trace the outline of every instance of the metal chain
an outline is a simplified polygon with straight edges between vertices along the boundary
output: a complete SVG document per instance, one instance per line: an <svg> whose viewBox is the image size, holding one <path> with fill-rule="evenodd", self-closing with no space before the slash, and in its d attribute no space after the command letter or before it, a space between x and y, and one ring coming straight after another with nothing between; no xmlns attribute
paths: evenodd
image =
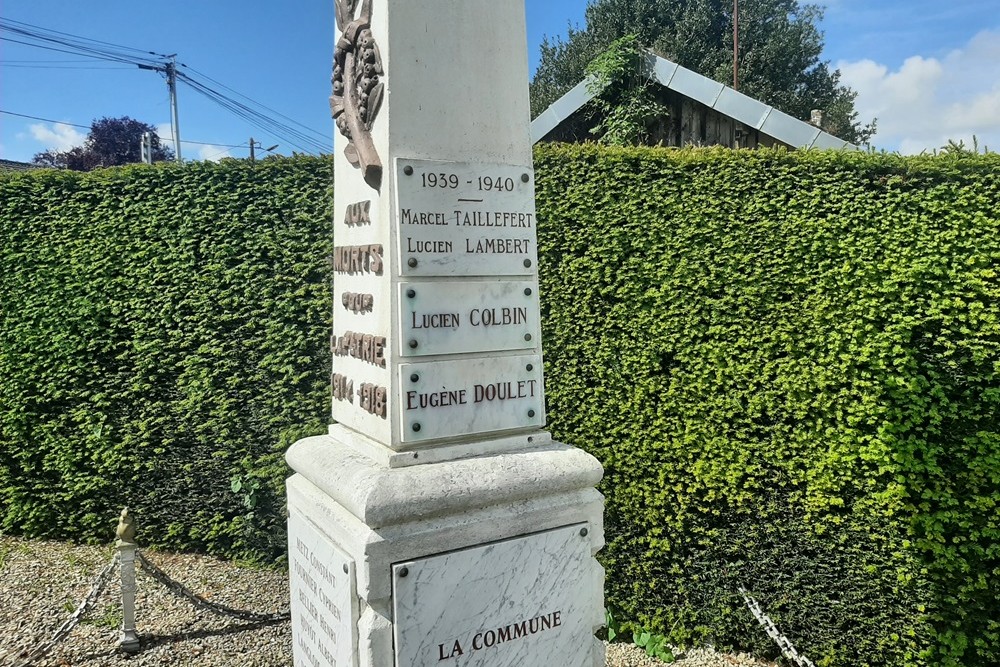
<svg viewBox="0 0 1000 667"><path fill-rule="evenodd" d="M143 554L137 551L136 556L138 561L144 570L155 580L164 586L173 594L187 600L195 606L216 614L253 622L268 623L282 622L290 619L290 612L286 611L272 614L264 614L241 610L207 600L173 579L162 570L145 558Z"/></svg>
<svg viewBox="0 0 1000 667"><path fill-rule="evenodd" d="M745 588L741 586L738 589L749 609L764 628L769 637L776 643L785 657L801 667L815 667L814 663L806 657L799 654L789 639L779 632L772 620L763 612L755 599L751 597Z"/></svg>
<svg viewBox="0 0 1000 667"><path fill-rule="evenodd" d="M96 578L90 590L73 613L60 627L47 642L39 645L18 663L15 667L30 667L34 662L49 653L57 644L68 636L73 629L92 608L111 579L119 562L119 554L116 553L109 564L103 568Z"/></svg>

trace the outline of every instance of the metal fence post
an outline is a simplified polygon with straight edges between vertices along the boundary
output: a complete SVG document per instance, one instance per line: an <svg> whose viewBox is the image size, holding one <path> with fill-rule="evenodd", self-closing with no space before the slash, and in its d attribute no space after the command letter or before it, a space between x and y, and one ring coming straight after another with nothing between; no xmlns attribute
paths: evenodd
<svg viewBox="0 0 1000 667"><path fill-rule="evenodd" d="M134 521L126 508L121 511L120 519L116 532L118 538L116 545L119 551L123 618L119 646L125 653L137 653L140 649L140 641L135 628L135 601L136 587L135 564L137 545L135 541L136 530Z"/></svg>

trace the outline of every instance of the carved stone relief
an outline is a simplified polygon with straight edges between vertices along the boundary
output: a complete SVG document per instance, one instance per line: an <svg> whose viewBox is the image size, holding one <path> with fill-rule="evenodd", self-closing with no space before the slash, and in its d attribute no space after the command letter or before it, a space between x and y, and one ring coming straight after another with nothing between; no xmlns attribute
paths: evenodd
<svg viewBox="0 0 1000 667"><path fill-rule="evenodd" d="M371 130L382 103L384 91L384 72L381 57L370 27L373 0L362 0L358 11L359 0L336 0L335 4L337 24L341 34L336 45L332 83L333 93L330 99L331 111L341 134L350 141L344 153L351 164L362 170L365 181L373 188L379 189L381 183L382 165L371 137Z"/></svg>

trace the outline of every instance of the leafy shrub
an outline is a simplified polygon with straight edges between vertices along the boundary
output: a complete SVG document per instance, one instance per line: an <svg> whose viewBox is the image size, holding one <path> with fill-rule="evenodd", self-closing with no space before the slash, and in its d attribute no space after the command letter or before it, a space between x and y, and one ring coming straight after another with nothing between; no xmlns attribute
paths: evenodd
<svg viewBox="0 0 1000 667"><path fill-rule="evenodd" d="M751 590L785 634L819 665L1000 665L1000 516L1000 279L1000 160L996 155L904 158L886 155L766 151L609 149L547 146L536 151L546 373L551 427L557 437L589 450L605 464L608 604L675 643L708 642L777 654L736 593L739 584Z"/></svg>
<svg viewBox="0 0 1000 667"><path fill-rule="evenodd" d="M82 536L103 541L112 539L116 510L127 503L141 520L142 538L157 544L239 556L273 557L282 552L284 449L300 435L322 431L326 421L330 304L329 276L332 164L326 158L127 167L82 174L48 170L2 176L0 189L0 521L3 528L44 536ZM250 505L245 490L255 489Z"/></svg>
<svg viewBox="0 0 1000 667"><path fill-rule="evenodd" d="M957 665L983 667L1000 664L1000 409L1000 157L956 154L928 157L769 151L609 149L546 146L537 150L540 267L549 413L554 434L595 454L605 464L608 600L624 619L674 644L711 643L777 654L742 602L736 588L745 585L796 647L820 665ZM274 558L283 552L283 452L297 437L323 431L328 413L331 177L329 160L301 158L258 162L124 167L82 174L49 171L0 175L0 526L27 534L109 540L119 506L129 503L141 518L144 540L233 556Z"/></svg>

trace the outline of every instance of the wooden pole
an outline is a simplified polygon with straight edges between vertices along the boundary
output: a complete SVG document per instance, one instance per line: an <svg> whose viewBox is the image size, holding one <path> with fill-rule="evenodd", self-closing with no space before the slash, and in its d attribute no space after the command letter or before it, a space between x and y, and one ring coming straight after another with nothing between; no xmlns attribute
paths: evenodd
<svg viewBox="0 0 1000 667"><path fill-rule="evenodd" d="M738 0L734 0L733 11L733 49L734 53L733 62L733 86L734 90L738 90L739 81L738 76L739 34L739 9Z"/></svg>

